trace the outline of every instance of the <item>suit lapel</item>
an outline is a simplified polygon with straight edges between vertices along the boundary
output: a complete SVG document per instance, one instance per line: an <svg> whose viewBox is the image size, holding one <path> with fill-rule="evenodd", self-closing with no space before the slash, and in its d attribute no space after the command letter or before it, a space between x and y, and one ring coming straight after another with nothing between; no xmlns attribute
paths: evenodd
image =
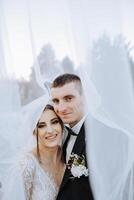
<svg viewBox="0 0 134 200"><path fill-rule="evenodd" d="M74 153L80 155L82 154L85 147L85 135L84 124L83 124L78 135L72 151L72 153ZM71 171L67 168L66 168L63 178L60 188L60 192L62 189L68 181L69 177L73 176L71 175Z"/></svg>
<svg viewBox="0 0 134 200"><path fill-rule="evenodd" d="M62 182L60 186L60 190L58 191L61 191L64 187L66 183L67 183L69 178L71 175L71 174L70 170L66 167L66 169L63 177Z"/></svg>

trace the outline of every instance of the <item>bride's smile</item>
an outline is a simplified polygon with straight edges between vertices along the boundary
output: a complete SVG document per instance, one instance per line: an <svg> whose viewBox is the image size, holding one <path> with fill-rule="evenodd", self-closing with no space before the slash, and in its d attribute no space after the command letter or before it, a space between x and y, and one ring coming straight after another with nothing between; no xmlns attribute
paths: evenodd
<svg viewBox="0 0 134 200"><path fill-rule="evenodd" d="M48 140L52 140L57 139L55 138L59 135L57 134L52 134L54 135L49 135L44 138Z"/></svg>

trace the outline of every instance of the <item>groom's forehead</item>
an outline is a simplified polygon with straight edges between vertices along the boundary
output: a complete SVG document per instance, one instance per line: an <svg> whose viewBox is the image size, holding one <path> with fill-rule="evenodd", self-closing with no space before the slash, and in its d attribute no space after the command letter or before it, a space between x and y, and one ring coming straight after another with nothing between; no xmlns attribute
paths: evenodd
<svg viewBox="0 0 134 200"><path fill-rule="evenodd" d="M57 98L63 97L69 95L71 95L77 92L78 92L77 89L75 85L75 83L71 82L73 83L69 83L64 85L60 87L55 87L51 88L51 91L52 97L59 97Z"/></svg>

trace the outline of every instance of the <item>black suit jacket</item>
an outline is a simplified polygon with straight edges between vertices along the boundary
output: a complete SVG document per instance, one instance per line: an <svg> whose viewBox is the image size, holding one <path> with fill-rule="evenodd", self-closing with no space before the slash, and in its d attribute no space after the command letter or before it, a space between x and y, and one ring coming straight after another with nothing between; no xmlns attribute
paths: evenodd
<svg viewBox="0 0 134 200"><path fill-rule="evenodd" d="M81 176L80 178L76 178L78 177L71 179L72 175L69 169L67 168L66 168L62 182L60 188L57 198L57 200L93 200L93 196L91 188L89 181L89 177ZM85 132L84 125L83 125L78 135L72 151L74 153L81 156L82 155L84 155L86 160L86 151L85 136ZM66 143L65 141L65 145L63 147L63 151L65 154ZM86 167L87 165L87 160L86 162Z"/></svg>

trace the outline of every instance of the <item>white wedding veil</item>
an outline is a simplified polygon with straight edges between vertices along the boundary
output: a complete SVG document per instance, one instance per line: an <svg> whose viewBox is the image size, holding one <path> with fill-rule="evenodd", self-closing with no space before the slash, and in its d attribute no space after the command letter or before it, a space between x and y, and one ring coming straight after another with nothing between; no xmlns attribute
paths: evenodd
<svg viewBox="0 0 134 200"><path fill-rule="evenodd" d="M7 169L12 163L13 159L18 153L22 153L31 148L34 144L32 132L42 111L50 98L49 84L57 76L65 72L75 73L81 77L86 99L85 106L89 113L86 123L86 131L87 153L89 169L89 176L95 200L134 200L134 154L134 125L133 121L134 117L134 85L133 69L134 65L133 56L133 49L130 48L133 43L132 36L132 25L133 9L134 5L132 1L105 1L72 0L56 1L41 0L34 2L27 0L18 4L16 0L12 6L10 0L1 1L0 12L0 104L0 180L1 186ZM18 83L13 76L21 65L27 63L27 58L32 60L36 78L32 84L37 83L38 90L42 89L42 95L37 95L38 99L32 98L27 98L27 105L22 105L20 102L21 93L18 88ZM21 54L18 66L15 69L15 60L17 63L18 48L16 41L22 46L22 51L26 51L25 60ZM41 53L39 54L42 45L52 43L58 56L62 52L59 59L55 59L54 55L49 45L42 49ZM44 63L45 69L43 72L41 67ZM61 60L66 55L72 59L66 58ZM29 89L30 96L34 93ZM128 40L123 39L124 34ZM74 64L70 64L72 60Z"/></svg>

